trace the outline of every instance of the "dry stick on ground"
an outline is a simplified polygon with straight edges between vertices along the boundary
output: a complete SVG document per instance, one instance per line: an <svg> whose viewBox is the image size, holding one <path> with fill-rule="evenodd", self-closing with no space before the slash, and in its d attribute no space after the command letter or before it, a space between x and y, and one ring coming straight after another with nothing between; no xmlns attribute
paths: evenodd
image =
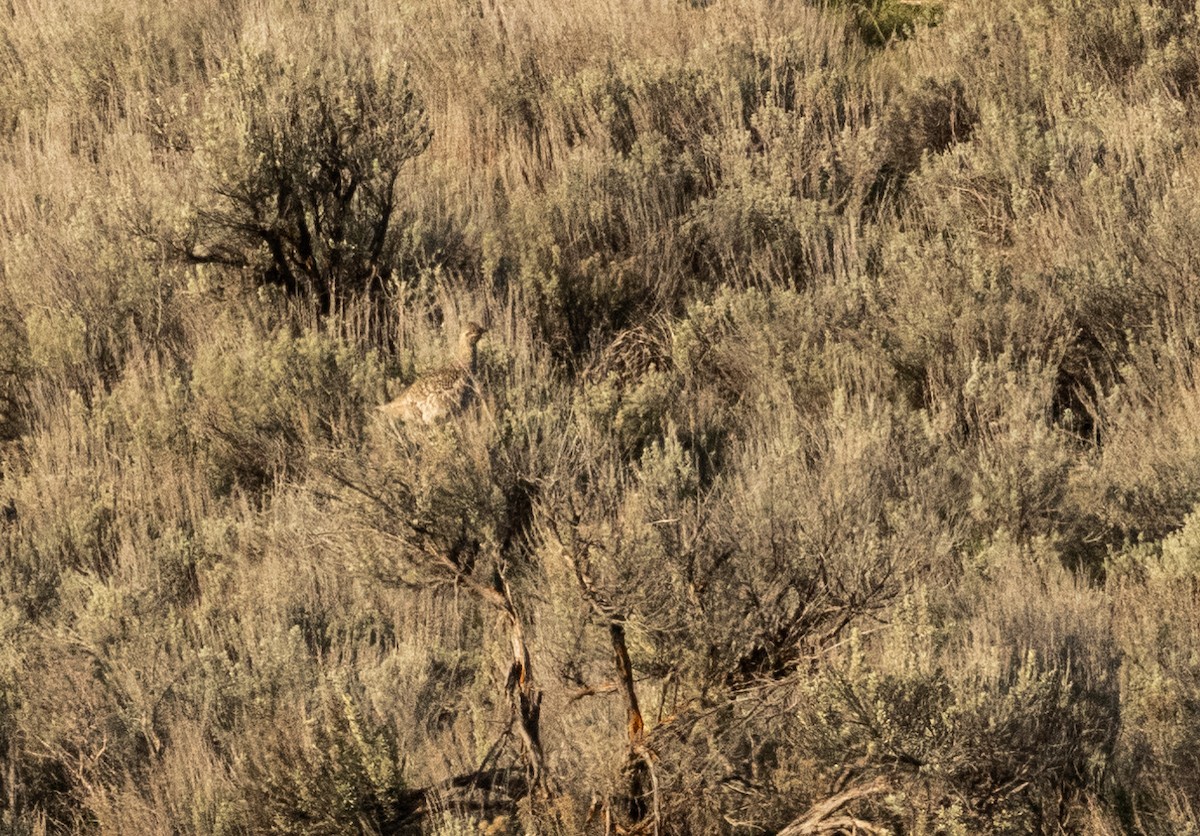
<svg viewBox="0 0 1200 836"><path fill-rule="evenodd" d="M870 782L843 790L827 799L814 805L803 815L779 831L778 836L810 836L842 830L872 834L882 834L886 832L883 828L850 815L833 816L852 801L884 792L890 787L884 778L880 777Z"/></svg>

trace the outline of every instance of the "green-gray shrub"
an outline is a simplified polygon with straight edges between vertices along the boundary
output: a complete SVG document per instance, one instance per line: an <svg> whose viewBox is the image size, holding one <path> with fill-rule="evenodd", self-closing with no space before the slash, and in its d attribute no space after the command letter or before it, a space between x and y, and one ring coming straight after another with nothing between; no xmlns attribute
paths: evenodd
<svg viewBox="0 0 1200 836"><path fill-rule="evenodd" d="M196 207L195 225L185 246L187 257L253 268L256 276L307 298L324 314L358 293L379 293L389 275L395 243L393 223L398 203L397 180L404 163L423 152L431 139L423 108L402 67L387 57L358 54L353 47L319 31L301 47L245 51L210 86L197 128L197 164L207 190L206 199Z"/></svg>

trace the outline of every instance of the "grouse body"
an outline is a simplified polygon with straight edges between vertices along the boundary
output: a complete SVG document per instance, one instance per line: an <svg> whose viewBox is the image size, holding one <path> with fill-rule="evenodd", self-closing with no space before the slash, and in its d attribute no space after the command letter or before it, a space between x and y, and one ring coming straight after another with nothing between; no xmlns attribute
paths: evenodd
<svg viewBox="0 0 1200 836"><path fill-rule="evenodd" d="M407 423L434 424L462 411L470 402L473 391L473 380L477 362L477 343L487 329L472 321L461 332L456 358L453 364L423 374L393 400L377 408L386 417Z"/></svg>

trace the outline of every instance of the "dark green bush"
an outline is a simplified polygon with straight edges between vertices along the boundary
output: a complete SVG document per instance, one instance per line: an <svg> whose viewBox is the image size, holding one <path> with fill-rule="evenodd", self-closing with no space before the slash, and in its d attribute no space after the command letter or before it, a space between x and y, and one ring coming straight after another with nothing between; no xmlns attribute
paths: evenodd
<svg viewBox="0 0 1200 836"><path fill-rule="evenodd" d="M318 688L312 708L299 713L290 721L271 723L248 765L248 807L249 831L278 834L341 834L353 831L375 833L392 829L408 815L399 755L390 731L368 721L347 693L332 683L324 683Z"/></svg>
<svg viewBox="0 0 1200 836"><path fill-rule="evenodd" d="M209 195L198 208L186 255L197 261L210 260L253 268L264 280L310 299L322 314L358 293L378 293L386 283L395 246L396 186L402 166L427 148L430 134L422 106L403 69L315 33L313 41L294 52L270 50L243 54L210 86L198 127L197 158Z"/></svg>
<svg viewBox="0 0 1200 836"><path fill-rule="evenodd" d="M18 317L10 313L0 319L0 443L14 439L21 435L30 411L30 393L28 389L30 359L28 341Z"/></svg>
<svg viewBox="0 0 1200 836"><path fill-rule="evenodd" d="M266 337L249 328L220 347L214 345L196 356L192 371L189 428L204 453L213 488L220 494L239 487L254 494L271 485L275 479L307 471L309 451L331 441L358 436L365 422L370 393L376 388L379 377L371 359L328 336L312 332L297 338L281 332Z"/></svg>
<svg viewBox="0 0 1200 836"><path fill-rule="evenodd" d="M584 146L562 163L556 178L542 193L524 195L514 203L509 234L520 282L543 336L563 359L582 356L594 341L672 305L687 282L683 268L687 256L678 246L678 227L691 190L692 172L660 136L641 137L625 155Z"/></svg>

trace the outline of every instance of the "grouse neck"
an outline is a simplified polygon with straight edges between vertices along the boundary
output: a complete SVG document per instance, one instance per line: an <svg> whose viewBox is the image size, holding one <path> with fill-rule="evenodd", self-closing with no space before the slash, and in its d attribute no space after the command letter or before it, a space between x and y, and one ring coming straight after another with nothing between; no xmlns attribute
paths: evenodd
<svg viewBox="0 0 1200 836"><path fill-rule="evenodd" d="M459 366L473 374L476 370L477 360L477 340L472 338L471 334L464 334L460 341L457 360Z"/></svg>

